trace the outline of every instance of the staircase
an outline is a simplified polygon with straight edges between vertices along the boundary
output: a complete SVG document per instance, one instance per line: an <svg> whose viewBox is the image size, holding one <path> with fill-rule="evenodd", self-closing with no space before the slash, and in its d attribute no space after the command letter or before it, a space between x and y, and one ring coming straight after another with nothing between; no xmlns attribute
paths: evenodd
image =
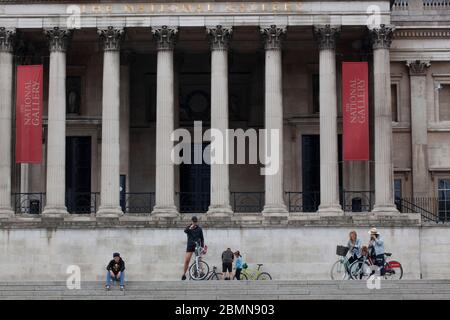
<svg viewBox="0 0 450 320"><path fill-rule="evenodd" d="M218 281L202 281L198 282L190 281L142 282L127 282L125 291L121 292L118 287L112 287L110 291L105 291L103 282L81 282L81 289L69 290L64 282L0 282L0 300L32 300L40 299L51 300L75 299L88 300L109 300L113 299L130 300L142 300L146 299L169 300L250 300L329 299L381 299L388 300L411 299L450 299L450 279L444 280L417 280L381 281L379 289L368 289L366 282L353 280L345 281Z"/></svg>

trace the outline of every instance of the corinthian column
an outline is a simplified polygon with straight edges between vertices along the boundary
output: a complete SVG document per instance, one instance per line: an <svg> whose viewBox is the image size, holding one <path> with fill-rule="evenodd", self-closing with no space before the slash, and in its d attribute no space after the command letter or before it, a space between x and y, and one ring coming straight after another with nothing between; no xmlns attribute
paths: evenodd
<svg viewBox="0 0 450 320"><path fill-rule="evenodd" d="M13 39L15 35L15 29L6 29L0 26L0 114L0 200L0 219L12 217L14 213L11 204L11 147L12 133L11 128L12 114L13 62Z"/></svg>
<svg viewBox="0 0 450 320"><path fill-rule="evenodd" d="M341 28L328 25L314 27L314 32L319 48L319 84L320 90L319 94L320 112L320 200L319 213L328 215L339 214L343 214L339 201L338 161L337 126L337 103L336 80L336 63L335 56L336 40Z"/></svg>
<svg viewBox="0 0 450 320"><path fill-rule="evenodd" d="M155 205L152 214L163 217L178 217L178 212L174 200L174 163L171 158L171 153L173 146L173 141L171 141L171 135L174 129L174 80L173 57L173 51L177 33L177 28L163 26L159 28L152 29L153 36L157 46L157 83L156 138L156 174Z"/></svg>
<svg viewBox="0 0 450 320"><path fill-rule="evenodd" d="M392 122L391 99L390 57L389 50L392 39L393 27L382 25L370 30L373 49L374 87L375 141L375 203L373 211L380 213L387 213L398 212L394 204L393 193L393 175L392 152Z"/></svg>
<svg viewBox="0 0 450 320"><path fill-rule="evenodd" d="M66 51L72 31L55 27L56 28L46 30L45 33L48 39L50 48L49 85L48 112L47 162L46 203L43 213L43 217L60 218L68 212L65 205L65 165L66 161L65 157L66 147Z"/></svg>
<svg viewBox="0 0 450 320"><path fill-rule="evenodd" d="M414 197L429 197L429 178L428 167L427 144L428 123L427 119L426 88L426 80L427 70L430 65L430 61L407 61L410 73L411 110L412 151L412 164L413 186L413 193Z"/></svg>
<svg viewBox="0 0 450 320"><path fill-rule="evenodd" d="M211 129L220 134L224 138L219 140L213 138L211 150L215 153L225 155L220 159L216 159L211 162L211 202L207 214L217 216L228 216L232 214L232 210L230 205L229 178L229 168L226 160L227 156L225 145L225 137L227 137L228 119L228 46L232 33L232 28L226 28L219 25L214 28L208 28L207 31L209 37L211 50ZM222 149L218 153L213 150Z"/></svg>
<svg viewBox="0 0 450 320"><path fill-rule="evenodd" d="M120 45L125 31L121 28L116 28L111 26L106 29L99 29L98 33L103 46L104 53L103 72L102 120L101 178L101 203L97 215L98 217L113 218L117 218L122 212L120 205L120 151L119 138L120 128L119 123L120 101Z"/></svg>
<svg viewBox="0 0 450 320"><path fill-rule="evenodd" d="M271 165L278 163L278 169L273 172L266 172L265 179L265 203L263 211L263 215L268 216L282 216L286 217L288 214L283 197L283 113L282 86L282 40L286 32L286 28L274 25L269 27L261 28L261 34L263 38L265 50L265 128L269 134L266 137L266 144L272 151L275 146L272 143L271 134L276 134L277 138L278 152L265 151L266 154L270 154L272 162ZM270 139L271 143L269 145L267 139Z"/></svg>

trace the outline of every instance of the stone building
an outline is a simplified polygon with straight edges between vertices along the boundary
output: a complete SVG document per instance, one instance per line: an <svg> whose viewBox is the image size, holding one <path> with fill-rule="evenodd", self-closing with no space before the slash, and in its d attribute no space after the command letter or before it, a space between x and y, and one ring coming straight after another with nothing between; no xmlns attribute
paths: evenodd
<svg viewBox="0 0 450 320"><path fill-rule="evenodd" d="M0 279L33 279L43 276L56 279L64 277L68 265L80 265L84 279L103 278L103 265L113 251L121 251L128 261L129 279L178 279L184 248L183 227L193 213L200 216L210 248L211 262L219 263L219 253L226 246L241 250L249 263L261 262L279 279L327 278L335 255L335 245L346 242L348 230L356 229L365 240L368 227L376 226L383 232L388 248L404 265L406 278L450 277L450 232L445 222L450 219L450 6L449 0L350 1L167 1L35 1L5 0L0 3L0 247L7 262L0 264ZM170 136L175 128L184 128L194 136L192 151L203 151L209 142L195 138L196 121L201 121L203 129L280 129L280 170L274 175L260 175L261 164L174 164L169 156L173 146ZM44 64L43 164L15 164L14 146L15 66L31 64ZM370 105L370 161L342 161L341 63L345 61L365 61L369 62ZM31 257L40 268L36 270L22 264Z"/></svg>

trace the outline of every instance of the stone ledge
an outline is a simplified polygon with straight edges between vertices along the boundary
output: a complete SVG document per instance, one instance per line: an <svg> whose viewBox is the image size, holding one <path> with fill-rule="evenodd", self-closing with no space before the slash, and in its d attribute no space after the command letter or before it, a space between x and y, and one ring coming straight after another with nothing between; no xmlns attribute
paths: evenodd
<svg viewBox="0 0 450 320"><path fill-rule="evenodd" d="M347 213L340 216L322 216L315 213L307 213L303 214L295 213L287 217L265 217L261 214L235 214L226 218L217 218L198 213L200 225L207 228L272 228L281 227L285 228L308 227L413 227L439 225L443 227L450 226L450 224L438 224L422 223L419 214L400 214L382 215L371 213L357 213L353 214ZM66 216L62 219L42 219L41 217L17 216L0 221L0 229L56 228L79 229L114 228L182 228L189 224L191 215L181 215L175 218L165 218L148 215L123 215L116 219L109 219L97 218L92 215L81 215L79 216Z"/></svg>

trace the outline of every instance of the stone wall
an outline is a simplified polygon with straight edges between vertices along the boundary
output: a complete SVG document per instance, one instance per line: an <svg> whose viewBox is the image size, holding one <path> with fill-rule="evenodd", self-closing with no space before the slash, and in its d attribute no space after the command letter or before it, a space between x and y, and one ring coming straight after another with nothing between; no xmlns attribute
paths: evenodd
<svg viewBox="0 0 450 320"><path fill-rule="evenodd" d="M186 243L185 235L182 227L170 228L126 228L99 228L95 229L79 228L46 229L42 228L0 229L0 250L2 257L0 268L0 281L39 280L66 280L66 268L70 265L79 265L82 272L82 280L100 280L104 278L105 265L111 258L113 251L120 251L126 262L128 280L177 280L181 277L182 264ZM257 263L264 263L264 269L271 273L274 279L329 279L330 269L336 259L335 250L337 244L346 244L348 233L352 227L303 226L299 227L242 228L205 228L205 239L209 249L205 260L211 265L220 266L220 253L227 248L238 249L243 253L245 261L252 267ZM385 240L386 250L393 253L393 258L402 262L406 279L433 278L450 278L450 230L449 226L415 227L385 227L379 228ZM355 228L364 243L368 240L368 227Z"/></svg>

